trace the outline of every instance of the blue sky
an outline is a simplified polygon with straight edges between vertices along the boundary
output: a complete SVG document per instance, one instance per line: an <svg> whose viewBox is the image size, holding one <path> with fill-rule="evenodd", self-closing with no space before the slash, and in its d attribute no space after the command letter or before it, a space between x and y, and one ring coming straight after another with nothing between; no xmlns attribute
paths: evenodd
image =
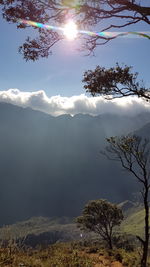
<svg viewBox="0 0 150 267"><path fill-rule="evenodd" d="M9 24L0 18L0 30L1 34L0 53L0 90L6 90L10 88L17 88L22 91L26 91L33 92L39 90L44 90L48 97L56 95L67 96L79 95L85 93L83 87L82 81L83 72L88 69L92 69L99 65L107 67L113 66L117 62L134 66L134 71L139 71L140 77L144 79L146 86L150 85L150 77L149 73L150 67L150 53L149 55L150 40L142 38L120 38L110 42L104 46L98 46L95 52L95 57L91 56L87 57L75 50L80 45L75 41L69 41L67 40L62 43L57 44L53 50L53 55L46 59L41 59L35 62L26 62L18 52L19 45L22 44L28 34L28 30L17 30L15 25ZM149 30L149 27L145 24L138 24L127 30Z"/></svg>

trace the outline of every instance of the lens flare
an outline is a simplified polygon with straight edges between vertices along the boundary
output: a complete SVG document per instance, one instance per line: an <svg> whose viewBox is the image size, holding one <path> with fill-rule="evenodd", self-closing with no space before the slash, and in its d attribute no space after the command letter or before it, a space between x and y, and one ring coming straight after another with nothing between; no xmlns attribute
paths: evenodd
<svg viewBox="0 0 150 267"><path fill-rule="evenodd" d="M61 31L65 35L68 40L73 40L77 37L78 33L91 36L94 37L99 36L99 37L104 39L107 40L113 39L119 37L141 37L145 38L150 39L150 31L138 32L98 32L87 31L83 30L79 30L78 31L77 26L73 21L69 21L64 27L53 26L36 22L28 20L20 19L19 18L18 23L20 23L28 25L35 27L42 28L49 30Z"/></svg>
<svg viewBox="0 0 150 267"><path fill-rule="evenodd" d="M69 21L65 26L63 30L63 32L67 39L72 40L74 40L77 36L78 33L77 26L73 21Z"/></svg>

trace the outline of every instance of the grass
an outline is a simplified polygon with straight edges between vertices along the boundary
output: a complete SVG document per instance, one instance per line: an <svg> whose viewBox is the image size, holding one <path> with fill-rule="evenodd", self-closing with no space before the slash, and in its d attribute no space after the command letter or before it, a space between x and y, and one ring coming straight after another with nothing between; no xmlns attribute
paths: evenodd
<svg viewBox="0 0 150 267"><path fill-rule="evenodd" d="M106 249L102 243L86 242L80 240L72 242L58 243L45 248L39 247L35 249L23 249L22 247L18 248L13 242L6 247L0 249L0 266L3 267L97 267L99 266L104 267L117 266L118 261L124 267L139 267L141 253L140 248L134 247L133 251L123 245L118 247L111 251ZM10 226L6 226L0 229L0 238L5 238L5 240L11 240L14 238L23 237L29 234L33 234L38 235L38 234L50 231L62 231L72 240L80 239L80 230L77 229L75 224L69 218L47 218L40 217L36 218L32 218L26 221L15 224ZM133 207L132 212L128 212L127 215L121 225L119 232L131 235L143 235L144 225L144 209L140 208L134 209ZM150 258L147 266L150 267ZM121 238L122 245L123 243L123 235ZM130 245L130 240L128 240Z"/></svg>
<svg viewBox="0 0 150 267"><path fill-rule="evenodd" d="M99 266L103 267L118 266L117 264L120 263L124 267L139 267L140 258L137 250L130 252L125 251L124 249L120 249L108 250L101 248L98 244L96 245L92 244L87 246L78 242L73 242L69 243L61 243L49 246L45 249L40 248L36 249L29 249L25 250L17 249L16 247L12 247L12 251L8 248L1 248L0 253L0 266L3 267L95 267ZM147 267L150 267L150 261L149 263Z"/></svg>
<svg viewBox="0 0 150 267"><path fill-rule="evenodd" d="M80 256L79 250L75 249L72 248L70 244L64 243L66 244L59 244L51 246L50 246L46 249L29 250L25 251L18 250L14 250L12 254L11 255L9 254L7 249L2 249L0 255L0 265L1 267L5 266L5 267L9 266L14 267L46 267L82 267L93 267L92 262L90 258L85 255Z"/></svg>
<svg viewBox="0 0 150 267"><path fill-rule="evenodd" d="M139 210L133 213L128 215L127 218L125 218L121 225L121 228L120 228L122 232L129 234L136 235L134 236L139 235L142 237L144 234L144 209L140 209L142 210Z"/></svg>

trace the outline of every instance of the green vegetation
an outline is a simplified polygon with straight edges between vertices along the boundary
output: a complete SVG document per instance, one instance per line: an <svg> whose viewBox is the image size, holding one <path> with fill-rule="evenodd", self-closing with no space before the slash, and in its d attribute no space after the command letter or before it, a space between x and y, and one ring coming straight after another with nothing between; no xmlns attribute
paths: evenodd
<svg viewBox="0 0 150 267"><path fill-rule="evenodd" d="M3 267L36 267L101 267L115 267L119 266L119 267L123 266L130 267L139 267L140 258L139 256L139 252L137 249L133 251L128 252L123 249L119 249L109 250L103 249L99 244L95 244L90 243L86 244L86 245L80 242L74 242L70 243L61 243L50 246L45 249L39 248L35 250L31 249L24 250L18 249L15 246L11 251L7 248L1 249L0 258L0 266ZM150 262L149 260L148 267L150 266Z"/></svg>
<svg viewBox="0 0 150 267"><path fill-rule="evenodd" d="M0 229L0 237L8 241L1 246L0 253L0 266L3 267L100 267L117 267L115 266L124 267L140 267L141 248L138 242L133 242L137 239L133 236L137 234L142 236L144 223L144 211L143 207L127 201L119 205L124 211L125 218L116 234L123 234L114 241L114 249L112 250L107 249L103 240L100 240L96 234L90 235L86 234L81 237L80 236L81 231L77 228L75 223L73 223L73 219L67 218L54 218L34 217L26 221L17 223L13 225L4 227ZM27 236L32 234L36 236L49 231L54 232L59 231L59 233L63 233L64 237L60 236L55 244L48 246L42 246L42 244L34 248L23 246ZM16 243L12 238L18 238L24 236L23 243ZM150 260L149 258L147 267L150 267ZM66 238L65 242L61 242L63 238ZM68 242L67 240L76 240L77 240Z"/></svg>
<svg viewBox="0 0 150 267"><path fill-rule="evenodd" d="M58 232L63 235L64 240L63 238L64 241L72 239L73 240L78 238L81 232L77 229L76 224L73 223L73 219L66 217L57 218L37 217L33 217L28 220L16 223L16 224L5 226L1 228L0 229L0 239L8 239L13 238L11 239L25 238L29 235L35 235L37 236L44 233L49 232Z"/></svg>
<svg viewBox="0 0 150 267"><path fill-rule="evenodd" d="M129 214L122 223L121 226L121 231L125 232L126 233L131 234L137 236L135 235L139 235L143 237L144 235L144 210L143 208L137 211L134 211L134 213ZM149 217L150 219L150 216Z"/></svg>
<svg viewBox="0 0 150 267"><path fill-rule="evenodd" d="M113 247L112 240L113 239L114 227L120 225L122 220L123 220L123 216L122 211L118 206L107 201L102 199L97 199L99 200L93 200L88 202L88 203L84 208L83 212L81 216L77 218L77 223L81 229L91 231L99 235L107 244L110 249L114 248Z"/></svg>
<svg viewBox="0 0 150 267"><path fill-rule="evenodd" d="M20 266L45 267L57 267L55 266L62 267L71 267L69 266L76 267L80 266L87 267L92 267L92 264L90 259L85 255L80 256L79 251L76 249L72 249L72 247L68 244L57 244L59 245L55 245L51 246L44 250L44 249L31 250L23 251L19 250L14 250L12 254L11 255L9 254L7 249L1 249L0 260L0 266L7 266L16 267Z"/></svg>
<svg viewBox="0 0 150 267"><path fill-rule="evenodd" d="M14 238L12 239L22 238L26 238L27 236L32 234L38 236L39 234L43 234L47 232L58 232L62 234L61 240L57 241L69 241L76 240L80 239L80 235L81 231L79 230L74 222L74 219L65 217L61 218L34 217L33 217L28 220L24 221L11 225L0 228L0 239L7 239ZM124 219L121 224L118 231L126 234L137 235L142 236L144 227L144 210L142 206L129 201L124 202L119 204L119 207L123 209Z"/></svg>

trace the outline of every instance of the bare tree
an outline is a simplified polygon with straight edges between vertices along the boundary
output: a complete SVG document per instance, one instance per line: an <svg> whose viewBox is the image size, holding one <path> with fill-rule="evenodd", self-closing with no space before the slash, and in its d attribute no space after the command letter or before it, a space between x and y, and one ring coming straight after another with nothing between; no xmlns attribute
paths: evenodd
<svg viewBox="0 0 150 267"><path fill-rule="evenodd" d="M0 4L3 17L5 19L9 22L16 23L18 28L30 27L18 21L20 19L29 20L42 23L47 23L55 26L63 24L68 17L74 18L80 29L93 30L98 30L100 32L112 29L114 30L123 28L143 21L145 24L150 25L150 3L146 3L148 5L140 4L144 1L132 0L71 0L73 1L65 0L0 0ZM64 38L62 34L55 31L48 31L43 28L35 28L38 33L39 37L32 39L28 37L23 45L20 46L20 50L26 60L36 60L41 57L48 57L51 53L51 48L59 41ZM82 35L83 41L83 49L90 53L99 45L104 44L116 37L108 37L104 35L94 35L86 36ZM103 20L105 23L105 28L102 26ZM144 36L150 39L150 37L145 34Z"/></svg>
<svg viewBox="0 0 150 267"><path fill-rule="evenodd" d="M143 201L145 213L145 222L144 239L138 235L137 237L143 246L143 250L141 262L141 267L146 267L147 265L148 248L149 242L149 202L150 178L150 141L146 139L142 139L141 137L128 135L129 136L117 137L111 137L106 140L109 144L104 152L103 152L109 159L114 160L121 162L123 168L132 174L137 180L141 185L141 194Z"/></svg>
<svg viewBox="0 0 150 267"><path fill-rule="evenodd" d="M150 88L145 88L143 81L137 81L138 73L131 73L132 67L126 66L126 65L122 67L117 63L115 67L109 68L107 69L103 67L98 66L93 70L89 70L84 73L83 81L86 92L89 92L93 96L101 95L110 100L114 98L119 98L127 96L131 96L135 95L139 97L141 97L147 101L149 101L150 99Z"/></svg>

